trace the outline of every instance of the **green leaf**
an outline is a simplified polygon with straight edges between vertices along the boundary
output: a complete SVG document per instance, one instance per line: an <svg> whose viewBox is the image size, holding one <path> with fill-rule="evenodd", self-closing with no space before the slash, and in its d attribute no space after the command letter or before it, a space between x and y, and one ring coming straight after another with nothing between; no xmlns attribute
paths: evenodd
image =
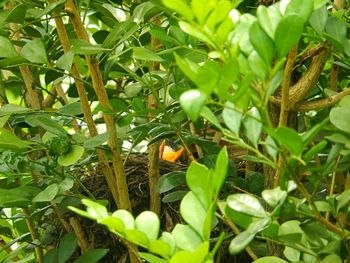
<svg viewBox="0 0 350 263"><path fill-rule="evenodd" d="M193 14L191 9L186 3L184 0L162 0L163 4L167 7L175 11L181 15L186 19L189 21L191 21L192 20L194 15Z"/></svg>
<svg viewBox="0 0 350 263"><path fill-rule="evenodd" d="M182 200L180 206L180 212L182 216L186 223L188 223L203 239L203 230L204 224L206 217L206 211L201 203L198 199L192 192L188 192L184 198Z"/></svg>
<svg viewBox="0 0 350 263"><path fill-rule="evenodd" d="M148 61L153 61L160 62L164 61L161 57L157 55L152 51L146 48L140 47L134 47L133 50L133 58L136 59Z"/></svg>
<svg viewBox="0 0 350 263"><path fill-rule="evenodd" d="M124 232L126 239L133 242L134 243L145 248L147 248L149 245L150 241L145 233L135 229L125 229Z"/></svg>
<svg viewBox="0 0 350 263"><path fill-rule="evenodd" d="M179 54L176 53L174 54L176 61L177 64L181 70L188 78L194 82L196 80L199 69L199 65L186 58L182 58Z"/></svg>
<svg viewBox="0 0 350 263"><path fill-rule="evenodd" d="M266 189L262 192L262 196L267 203L272 207L274 208L279 205L283 203L286 199L288 194L286 191L281 190L280 186L276 188L272 189Z"/></svg>
<svg viewBox="0 0 350 263"><path fill-rule="evenodd" d="M159 232L160 225L160 221L157 215L157 214L154 213L150 211L144 211L136 217L135 222L136 229L146 234L149 240L152 241L156 240L158 236Z"/></svg>
<svg viewBox="0 0 350 263"><path fill-rule="evenodd" d="M260 115L258 109L254 107L248 111L248 115L244 117L243 124L245 128L245 134L250 142L257 146L257 145L260 135L262 127L262 124L260 120Z"/></svg>
<svg viewBox="0 0 350 263"><path fill-rule="evenodd" d="M276 5L273 5L268 8L262 5L260 5L257 10L257 17L260 25L271 39L275 39L275 32L278 25L281 19L281 15L279 10Z"/></svg>
<svg viewBox="0 0 350 263"><path fill-rule="evenodd" d="M289 2L289 3L286 7L284 15L292 14L296 14L303 18L305 23L308 19L309 19L313 10L313 0L293 0Z"/></svg>
<svg viewBox="0 0 350 263"><path fill-rule="evenodd" d="M203 107L204 107L207 98L206 94L196 89L190 89L192 90L185 91L180 97L180 103L185 112L188 114L192 121L196 121L199 117Z"/></svg>
<svg viewBox="0 0 350 263"><path fill-rule="evenodd" d="M340 105L342 106L335 107L331 109L330 114L330 119L331 123L339 129L345 132L350 133L350 106L348 105Z"/></svg>
<svg viewBox="0 0 350 263"><path fill-rule="evenodd" d="M158 190L160 194L161 194L168 191L173 189L176 187L185 183L185 176L186 176L185 172L181 171L175 171L163 175L159 178L158 185Z"/></svg>
<svg viewBox="0 0 350 263"><path fill-rule="evenodd" d="M193 254L187 251L178 251L178 252L174 254L172 258L170 259L169 263L192 263L192 260Z"/></svg>
<svg viewBox="0 0 350 263"><path fill-rule="evenodd" d="M311 16L309 20L310 25L311 25L318 34L322 34L323 33L327 22L328 14L327 8L324 6L322 6L322 7L314 11Z"/></svg>
<svg viewBox="0 0 350 263"><path fill-rule="evenodd" d="M67 153L58 157L58 164L62 165L63 166L69 166L74 164L83 156L84 152L84 147L77 145L72 145L71 150Z"/></svg>
<svg viewBox="0 0 350 263"><path fill-rule="evenodd" d="M187 191L180 190L178 191L170 192L170 193L166 195L162 198L162 202L165 203L175 202L183 199L183 197L189 192Z"/></svg>
<svg viewBox="0 0 350 263"><path fill-rule="evenodd" d="M215 170L214 175L215 173L214 185L216 197L217 195L218 197L222 186L224 183L226 178L229 165L228 159L229 160L227 149L226 147L222 147L224 148L220 151L216 161Z"/></svg>
<svg viewBox="0 0 350 263"><path fill-rule="evenodd" d="M24 45L21 51L21 56L33 63L43 64L47 64L48 62L47 58L46 51L44 44L40 39L35 39L30 41Z"/></svg>
<svg viewBox="0 0 350 263"><path fill-rule="evenodd" d="M174 229L173 228L172 234L174 237L176 244L176 246L180 249L192 252L195 251L198 246L202 243L202 239L200 237L190 226L181 224L177 224Z"/></svg>
<svg viewBox="0 0 350 263"><path fill-rule="evenodd" d="M245 247L249 245L250 242L254 239L255 235L256 234L252 234L246 231L243 231L234 238L231 242L229 246L229 251L231 255L234 255L240 253Z"/></svg>
<svg viewBox="0 0 350 263"><path fill-rule="evenodd" d="M201 116L212 124L219 129L222 129L222 127L218 119L215 115L208 107L204 106L200 114Z"/></svg>
<svg viewBox="0 0 350 263"><path fill-rule="evenodd" d="M290 50L299 40L302 34L304 27L304 19L300 16L296 14L291 14L284 16L277 26L275 34L275 44L280 58L286 56Z"/></svg>
<svg viewBox="0 0 350 263"><path fill-rule="evenodd" d="M123 233L123 232L125 228L124 224L122 220L113 216L109 216L105 218L101 220L100 219L100 224L107 226L110 231L115 232L115 231L119 233L119 234Z"/></svg>
<svg viewBox="0 0 350 263"><path fill-rule="evenodd" d="M30 114L32 115L28 115L25 119L25 122L34 127L36 127L38 126L54 134L59 135L66 135L67 133L65 129L57 122L53 120L47 115L46 115Z"/></svg>
<svg viewBox="0 0 350 263"><path fill-rule="evenodd" d="M289 247L285 247L284 252L285 257L292 262L296 262L300 260L300 254L301 254L299 250Z"/></svg>
<svg viewBox="0 0 350 263"><path fill-rule="evenodd" d="M92 249L85 253L76 260L75 259L74 263L94 263L100 260L101 259L108 253L109 249Z"/></svg>
<svg viewBox="0 0 350 263"><path fill-rule="evenodd" d="M70 103L65 105L60 108L59 108L57 112L61 114L66 114L71 116L75 116L83 114L83 112L82 108L81 103L77 101L77 102Z"/></svg>
<svg viewBox="0 0 350 263"><path fill-rule="evenodd" d="M168 258L170 255L170 251L171 249L169 245L165 242L161 240L155 240L151 242L148 247L149 252L157 254L166 258Z"/></svg>
<svg viewBox="0 0 350 263"><path fill-rule="evenodd" d="M201 202L205 209L208 209L211 197L211 194L209 189L211 188L209 171L207 167L197 162L192 162L187 170L186 175L186 181L188 186L193 193L198 199Z"/></svg>
<svg viewBox="0 0 350 263"><path fill-rule="evenodd" d="M17 53L14 47L9 39L2 36L0 36L0 57L2 58L13 57L17 56Z"/></svg>
<svg viewBox="0 0 350 263"><path fill-rule="evenodd" d="M35 187L27 186L23 186L19 187L10 189L1 189L0 187L0 207L5 207L9 208L14 207L25 207L32 203L31 202L32 198L40 192L40 189Z"/></svg>
<svg viewBox="0 0 350 263"><path fill-rule="evenodd" d="M200 67L195 77L194 81L200 90L201 91L208 95L210 95L214 89L220 77L220 71L221 71L220 67L218 63L210 60L209 60L204 63L204 65Z"/></svg>
<svg viewBox="0 0 350 263"><path fill-rule="evenodd" d="M285 147L290 153L296 156L300 156L304 148L302 139L299 135L295 130L288 127L280 127L276 129L275 138L281 146Z"/></svg>
<svg viewBox="0 0 350 263"><path fill-rule="evenodd" d="M210 45L211 46L215 47L215 45L211 40L206 34L202 32L201 28L197 28L194 26L186 22L182 21L180 21L179 24L181 30L186 33L193 37L194 37Z"/></svg>
<svg viewBox="0 0 350 263"><path fill-rule="evenodd" d="M250 40L253 46L259 55L264 61L268 67L271 63L273 58L274 52L274 44L270 37L267 35L259 25L260 24L256 21L255 21L250 28L250 33L249 31L250 39Z"/></svg>
<svg viewBox="0 0 350 263"><path fill-rule="evenodd" d="M68 51L68 52L62 55L56 62L56 64L57 68L68 71L72 70L71 69L74 58L74 53L72 51Z"/></svg>
<svg viewBox="0 0 350 263"><path fill-rule="evenodd" d="M148 262L153 263L167 263L168 261L164 259L160 258L149 253L141 252L137 253L144 259Z"/></svg>
<svg viewBox="0 0 350 263"><path fill-rule="evenodd" d="M13 7L7 16L5 21L7 22L11 22L21 24L23 24L26 14L27 10L30 9L31 5L29 4L18 4Z"/></svg>
<svg viewBox="0 0 350 263"><path fill-rule="evenodd" d="M319 263L341 263L344 261L338 256L340 255L332 254L327 256Z"/></svg>
<svg viewBox="0 0 350 263"><path fill-rule="evenodd" d="M207 0L205 4L204 5L202 0L192 0L191 2L191 6L194 13L199 23L203 25L205 22L208 16L208 15L214 8L217 3L217 1L215 0Z"/></svg>
<svg viewBox="0 0 350 263"><path fill-rule="evenodd" d="M8 130L4 128L0 127L0 149L4 149L16 151L24 151L30 148L31 147L29 142L21 140L11 132Z"/></svg>
<svg viewBox="0 0 350 263"><path fill-rule="evenodd" d="M346 23L339 18L334 16L329 16L331 17L328 17L326 25L326 32L337 42L335 43L332 40L332 44L335 44L336 46L337 48L342 49L343 47L344 41L346 37L347 27Z"/></svg>
<svg viewBox="0 0 350 263"><path fill-rule="evenodd" d="M236 135L238 135L240 130L241 123L242 117L243 115L239 109L234 106L235 105L230 102L226 102L226 104L223 110L222 116L227 127Z"/></svg>
<svg viewBox="0 0 350 263"><path fill-rule="evenodd" d="M117 218L121 220L123 223L126 229L134 229L135 227L135 221L133 216L129 211L125 210L116 210L112 215L112 216Z"/></svg>
<svg viewBox="0 0 350 263"><path fill-rule="evenodd" d="M96 136L90 138L85 141L83 146L87 149L91 149L101 145L106 142L109 138L111 133L107 132L106 133L100 134Z"/></svg>
<svg viewBox="0 0 350 263"><path fill-rule="evenodd" d="M268 257L263 257L258 259L253 262L254 263L288 263L288 262L280 258L272 256L266 256Z"/></svg>
<svg viewBox="0 0 350 263"><path fill-rule="evenodd" d="M31 109L17 105L13 104L8 104L1 106L0 111L0 116L11 114L18 114L25 113L33 110L31 110Z"/></svg>
<svg viewBox="0 0 350 263"><path fill-rule="evenodd" d="M58 263L65 263L72 255L76 249L77 245L77 239L75 234L74 232L72 233L66 234L61 240L58 249Z"/></svg>
<svg viewBox="0 0 350 263"><path fill-rule="evenodd" d="M58 194L60 194L64 193L64 192L69 190L74 186L74 182L73 178L69 177L66 177L58 186L59 189Z"/></svg>
<svg viewBox="0 0 350 263"><path fill-rule="evenodd" d="M57 184L55 183L50 185L47 188L34 197L33 202L47 202L53 200L57 194L59 189Z"/></svg>
<svg viewBox="0 0 350 263"><path fill-rule="evenodd" d="M126 37L129 33L133 34L137 29L138 31L138 25L130 19L130 20L123 21L115 24L115 25L112 30L105 39L102 45L103 48L113 48L123 36L123 33Z"/></svg>
<svg viewBox="0 0 350 263"><path fill-rule="evenodd" d="M341 209L349 204L350 200L350 189L348 189L341 193L336 197L337 202L337 206L336 209L338 213L340 210Z"/></svg>
<svg viewBox="0 0 350 263"><path fill-rule="evenodd" d="M227 205L232 209L239 212L249 215L263 218L268 216L267 212L265 210L261 204L258 199L251 195L247 194L235 194L227 197Z"/></svg>
<svg viewBox="0 0 350 263"><path fill-rule="evenodd" d="M74 54L81 55L93 55L109 51L111 50L109 49L101 47L101 45L93 45L90 43L84 40L78 39L71 39L70 41L72 46L72 50Z"/></svg>

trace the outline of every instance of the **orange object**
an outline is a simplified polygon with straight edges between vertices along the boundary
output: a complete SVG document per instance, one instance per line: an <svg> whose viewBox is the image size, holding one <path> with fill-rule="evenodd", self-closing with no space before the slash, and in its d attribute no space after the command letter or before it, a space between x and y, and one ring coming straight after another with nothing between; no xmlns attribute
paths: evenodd
<svg viewBox="0 0 350 263"><path fill-rule="evenodd" d="M161 159L166 161L175 163L182 155L184 151L184 148L182 147L177 151L166 145L166 140L163 140L163 141L160 146L159 151L159 155Z"/></svg>

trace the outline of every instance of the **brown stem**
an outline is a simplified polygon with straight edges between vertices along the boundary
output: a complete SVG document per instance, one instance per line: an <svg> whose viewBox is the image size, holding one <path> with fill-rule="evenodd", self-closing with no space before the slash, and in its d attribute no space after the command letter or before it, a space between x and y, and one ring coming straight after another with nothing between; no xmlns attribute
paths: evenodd
<svg viewBox="0 0 350 263"><path fill-rule="evenodd" d="M160 215L161 205L161 200L159 192L157 186L160 174L159 170L159 152L160 142L149 145L148 150L148 173L149 179L150 201L150 210ZM148 109L155 109L160 107L157 102L157 98L159 94L155 94L151 93L148 97ZM151 46L152 50L156 51L160 44L159 40L153 36L151 38ZM155 71L160 71L160 62L153 62L149 67L150 72ZM158 16L155 21L155 24L159 25L161 23ZM149 113L149 121L152 121L153 117L153 113ZM154 89L151 90L158 93L159 92Z"/></svg>
<svg viewBox="0 0 350 263"><path fill-rule="evenodd" d="M131 210L131 205L129 197L128 188L125 174L124 167L118 145L118 139L116 127L114 117L108 114L104 113L103 115L105 122L107 130L110 134L108 142L112 155L112 160L114 172L116 179L116 185L118 193L119 208ZM85 56L86 60L91 76L92 84L101 106L108 109L112 109L109 103L109 101L102 77L99 67L99 62L97 58L89 56ZM70 14L70 20L76 33L78 38L89 42L89 37L80 18L80 15L73 1L74 0L68 0L65 4L66 9Z"/></svg>
<svg viewBox="0 0 350 263"><path fill-rule="evenodd" d="M334 91L338 91L338 84L339 70L339 66L333 63L330 74L330 89Z"/></svg>
<svg viewBox="0 0 350 263"><path fill-rule="evenodd" d="M26 217L25 220L28 228L31 235L32 240L35 245L35 250L36 258L38 263L42 263L43 261L43 249L35 242L39 241L39 236L36 228L33 222L31 221L30 216L30 212L28 209L24 208L23 211Z"/></svg>
<svg viewBox="0 0 350 263"><path fill-rule="evenodd" d="M295 110L306 112L306 111L315 110L331 106L335 104L341 100L344 97L348 95L350 95L350 87L349 87L344 90L343 91L336 94L327 98L322 99L308 102L304 102L298 105L296 105Z"/></svg>
<svg viewBox="0 0 350 263"><path fill-rule="evenodd" d="M279 123L278 125L279 127L288 125L287 124L287 123L289 112L289 97L291 77L293 72L293 68L295 60L296 60L297 54L298 45L297 45L293 47L289 53L284 72L284 77L281 88L281 106L280 110ZM284 162L282 156L279 156L278 163L274 178L274 187L278 187L282 173L284 166Z"/></svg>
<svg viewBox="0 0 350 263"><path fill-rule="evenodd" d="M94 122L84 83L82 82L80 77L81 75L77 66L75 63L73 63L71 73L75 81L75 82L83 111L85 120L91 137L98 135L97 129ZM108 162L108 160L104 151L100 149L96 149L96 153L102 170L109 188L112 194L115 203L119 206L119 195L117 190L116 185L115 179L111 168ZM70 52L70 44L68 35L63 22L62 18L58 16L58 13L52 12L55 17L55 21L58 35L63 49L65 53Z"/></svg>
<svg viewBox="0 0 350 263"><path fill-rule="evenodd" d="M89 242L82 228L80 223L77 218L73 217L72 216L69 220L70 224L76 235L78 242L80 249L81 247L81 252L82 254L89 250Z"/></svg>

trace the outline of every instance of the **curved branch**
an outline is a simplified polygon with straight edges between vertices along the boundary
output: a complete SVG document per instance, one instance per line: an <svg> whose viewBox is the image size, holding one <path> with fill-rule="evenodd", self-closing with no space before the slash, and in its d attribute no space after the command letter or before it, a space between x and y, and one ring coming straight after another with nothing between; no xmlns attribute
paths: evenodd
<svg viewBox="0 0 350 263"><path fill-rule="evenodd" d="M295 106L295 109L299 111L307 111L319 109L331 106L335 104L341 100L344 97L348 95L350 95L350 87L349 87L344 90L334 95L323 99L307 102L305 102Z"/></svg>

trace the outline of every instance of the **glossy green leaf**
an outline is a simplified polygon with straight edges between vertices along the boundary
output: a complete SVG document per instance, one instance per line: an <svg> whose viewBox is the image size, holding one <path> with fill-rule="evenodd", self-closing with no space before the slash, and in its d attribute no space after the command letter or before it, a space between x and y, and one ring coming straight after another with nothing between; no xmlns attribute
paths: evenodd
<svg viewBox="0 0 350 263"><path fill-rule="evenodd" d="M331 254L327 256L319 263L342 263L343 261L340 257L339 255L335 254Z"/></svg>
<svg viewBox="0 0 350 263"><path fill-rule="evenodd" d="M93 55L105 52L110 51L110 49L104 48L99 45L94 45L84 40L78 39L72 39L70 40L72 47L72 51L74 54L81 55Z"/></svg>
<svg viewBox="0 0 350 263"><path fill-rule="evenodd" d="M170 192L170 193L166 195L162 198L162 202L165 203L176 202L182 200L184 196L188 193L188 191L180 190L178 191Z"/></svg>
<svg viewBox="0 0 350 263"><path fill-rule="evenodd" d="M177 247L183 250L189 251L191 252L195 251L198 246L202 243L202 239L200 237L191 227L187 225L177 224L174 229L173 228L172 234L175 240L176 244Z"/></svg>
<svg viewBox="0 0 350 263"><path fill-rule="evenodd" d="M204 119L208 121L212 124L219 129L222 129L222 127L218 119L214 113L208 108L210 107L204 106L201 111L200 116L204 118Z"/></svg>
<svg viewBox="0 0 350 263"><path fill-rule="evenodd" d="M274 54L274 44L270 37L268 36L260 26L258 22L257 21L252 24L250 28L249 36L250 34L250 40L253 46L259 55L264 61L266 65L270 65L272 61Z"/></svg>
<svg viewBox="0 0 350 263"><path fill-rule="evenodd" d="M272 189L266 189L262 192L262 196L267 203L273 208L284 202L287 197L288 193L285 191L281 190L280 186L276 188Z"/></svg>
<svg viewBox="0 0 350 263"><path fill-rule="evenodd" d="M58 249L58 263L65 263L72 255L76 249L77 247L77 240L76 236L74 232L67 234L60 240L60 243Z"/></svg>
<svg viewBox="0 0 350 263"><path fill-rule="evenodd" d="M185 183L185 179L186 173L182 171L175 171L163 175L159 178L158 185L158 189L160 194L161 194L170 190L171 190L176 187Z"/></svg>
<svg viewBox="0 0 350 263"><path fill-rule="evenodd" d="M299 261L300 257L301 254L299 250L289 247L285 247L284 252L283 252L285 257L292 262L296 262Z"/></svg>
<svg viewBox="0 0 350 263"><path fill-rule="evenodd" d="M240 253L245 247L249 245L250 242L254 239L255 235L255 234L248 233L247 231L243 231L234 238L233 239L230 244L229 247L229 251L231 255L234 255Z"/></svg>
<svg viewBox="0 0 350 263"><path fill-rule="evenodd" d="M279 23L276 29L275 36L275 44L280 58L284 57L290 50L299 40L303 31L304 27L304 19L300 16L296 14L290 14L283 17Z"/></svg>
<svg viewBox="0 0 350 263"><path fill-rule="evenodd" d="M342 48L343 46L344 41L346 37L347 28L346 23L339 18L334 16L329 16L327 20L326 27L326 32L337 42L332 42L332 44L336 44L337 46L335 47L339 48Z"/></svg>
<svg viewBox="0 0 350 263"><path fill-rule="evenodd" d="M174 55L176 60L176 62L179 67L184 74L190 79L194 82L195 82L200 67L197 64L190 60L186 58L182 58L180 54L175 53Z"/></svg>
<svg viewBox="0 0 350 263"><path fill-rule="evenodd" d="M112 216L117 218L121 220L123 223L126 229L134 229L135 227L135 221L133 216L129 211L125 210L118 210L114 212Z"/></svg>
<svg viewBox="0 0 350 263"><path fill-rule="evenodd" d="M245 126L245 130L244 132L249 141L255 145L256 146L258 142L260 135L262 127L262 124L260 120L260 115L258 110L254 107L248 111L248 115L244 117L243 124L244 128Z"/></svg>
<svg viewBox="0 0 350 263"><path fill-rule="evenodd" d="M151 242L148 247L149 252L162 256L166 258L170 256L170 251L171 249L169 245L165 242L161 240L155 240Z"/></svg>
<svg viewBox="0 0 350 263"><path fill-rule="evenodd" d="M280 127L276 129L275 138L278 141L280 145L284 147L292 154L296 156L300 156L303 150L303 142L301 138L297 132L295 130L288 127Z"/></svg>
<svg viewBox="0 0 350 263"><path fill-rule="evenodd" d="M136 229L146 234L146 235L150 241L155 241L158 237L160 225L160 221L157 215L157 214L154 213L150 211L144 211L136 217L135 221L135 225Z"/></svg>
<svg viewBox="0 0 350 263"><path fill-rule="evenodd" d="M36 196L34 197L33 202L47 202L53 200L57 194L59 189L57 184L55 183L50 185L41 192Z"/></svg>
<svg viewBox="0 0 350 263"><path fill-rule="evenodd" d="M58 187L59 189L58 194L61 194L71 189L74 185L74 179L70 177L66 177L61 183L59 183Z"/></svg>
<svg viewBox="0 0 350 263"><path fill-rule="evenodd" d="M170 259L169 263L192 263L192 258L193 254L187 251L178 251L177 253L173 255L174 256Z"/></svg>
<svg viewBox="0 0 350 263"><path fill-rule="evenodd" d="M342 106L344 105L336 107L335 107L331 109L330 114L330 119L331 123L339 129L345 132L350 133L350 106Z"/></svg>
<svg viewBox="0 0 350 263"><path fill-rule="evenodd" d="M288 262L280 258L272 256L266 256L268 257L263 257L258 259L253 262L254 263L288 263Z"/></svg>
<svg viewBox="0 0 350 263"><path fill-rule="evenodd" d="M171 255L175 253L176 249L176 243L175 239L171 233L167 232L163 232L159 240L160 240L164 242L170 246L170 253Z"/></svg>
<svg viewBox="0 0 350 263"><path fill-rule="evenodd" d="M189 188L202 204L205 209L208 209L211 197L210 188L211 187L210 182L210 176L209 171L207 167L197 162L192 162L187 170L186 175L186 181Z"/></svg>
<svg viewBox="0 0 350 263"><path fill-rule="evenodd" d="M47 64L48 62L47 58L46 51L44 44L40 39L33 39L35 40L31 40L26 44L24 45L20 53L22 57L33 63L43 64Z"/></svg>
<svg viewBox="0 0 350 263"><path fill-rule="evenodd" d="M66 114L71 116L75 116L83 114L83 112L82 107L80 102L74 102L65 105L58 109L58 112L62 114Z"/></svg>
<svg viewBox="0 0 350 263"><path fill-rule="evenodd" d="M227 205L232 209L239 212L249 215L263 218L269 215L267 213L261 204L258 199L251 195L247 194L235 194L227 197Z"/></svg>
<svg viewBox="0 0 350 263"><path fill-rule="evenodd" d="M337 202L337 206L336 208L337 212L341 209L346 206L350 203L350 189L348 189L341 193L336 197Z"/></svg>
<svg viewBox="0 0 350 263"><path fill-rule="evenodd" d="M82 203L87 207L86 211L90 216L92 218L99 222L101 220L108 217L108 213L106 207L99 203L91 200L86 199L82 199Z"/></svg>
<svg viewBox="0 0 350 263"><path fill-rule="evenodd" d="M74 57L74 53L71 51L69 51L61 56L56 62L56 66L60 69L68 71L72 70L71 69Z"/></svg>
<svg viewBox="0 0 350 263"><path fill-rule="evenodd" d="M67 133L65 129L56 121L55 121L49 117L51 116L46 115L42 115L32 114L33 115L29 115L25 118L25 122L34 127L36 127L38 126L56 135L66 135Z"/></svg>
<svg viewBox="0 0 350 263"><path fill-rule="evenodd" d="M9 207L7 208L16 207L25 207L32 203L31 202L32 198L40 192L40 189L36 187L28 186L20 186L22 187L18 187L10 189L1 189L0 187L0 207Z"/></svg>
<svg viewBox="0 0 350 263"><path fill-rule="evenodd" d="M12 114L19 114L28 112L32 111L31 109L17 105L13 104L7 104L2 106L1 105L0 112L0 116Z"/></svg>
<svg viewBox="0 0 350 263"><path fill-rule="evenodd" d="M120 233L124 233L123 232L125 228L123 221L119 218L113 216L109 216L105 218L101 220L100 219L100 224L107 226L109 230L114 232L115 231Z"/></svg>
<svg viewBox="0 0 350 263"><path fill-rule="evenodd" d="M265 79L267 75L269 69L268 66L256 51L252 51L248 58L248 63L250 68L252 72L256 74L257 78L261 80Z"/></svg>
<svg viewBox="0 0 350 263"><path fill-rule="evenodd" d="M322 6L322 7L314 11L311 16L309 20L310 25L311 25L318 34L322 34L324 31L327 21L328 16L328 12L325 6Z"/></svg>
<svg viewBox="0 0 350 263"><path fill-rule="evenodd" d="M268 8L262 5L260 5L257 10L257 17L260 25L271 39L275 39L275 32L278 25L281 19L281 15L279 10L277 6L273 5L269 7Z"/></svg>
<svg viewBox="0 0 350 263"><path fill-rule="evenodd" d="M140 246L147 248L150 242L150 241L145 233L135 229L125 229L124 232L126 239L127 239Z"/></svg>
<svg viewBox="0 0 350 263"><path fill-rule="evenodd" d="M164 259L158 257L152 254L143 252L139 252L138 254L144 259L148 262L153 263L167 263L168 261Z"/></svg>
<svg viewBox="0 0 350 263"><path fill-rule="evenodd" d="M200 90L201 91L208 95L210 95L214 89L220 77L220 67L218 63L210 60L207 60L199 69L195 77L194 81Z"/></svg>
<svg viewBox="0 0 350 263"><path fill-rule="evenodd" d="M182 200L180 206L180 212L182 216L186 223L190 225L202 238L203 236L203 230L204 224L206 217L206 211L201 203L198 199L192 192L188 192L184 198Z"/></svg>
<svg viewBox="0 0 350 263"><path fill-rule="evenodd" d="M204 260L208 257L209 251L209 241L205 241L207 242L203 242L193 253L191 258L193 261L194 262L208 262Z"/></svg>
<svg viewBox="0 0 350 263"><path fill-rule="evenodd" d="M217 1L215 0L208 0L204 5L202 0L192 0L191 2L191 6L193 11L196 18L200 24L204 24L208 16L208 15L214 8L217 3Z"/></svg>
<svg viewBox="0 0 350 263"><path fill-rule="evenodd" d="M193 14L191 9L186 3L186 1L182 0L162 0L163 4L167 7L175 11L181 15L186 19L189 21L191 21L192 20L194 15Z"/></svg>
<svg viewBox="0 0 350 263"><path fill-rule="evenodd" d="M79 159L83 156L84 152L84 147L78 145L74 145L70 148L72 149L67 153L58 157L58 163L63 166L69 166L74 164L78 162Z"/></svg>
<svg viewBox="0 0 350 263"><path fill-rule="evenodd" d="M76 263L94 263L100 260L108 253L109 249L92 249L85 253L73 262Z"/></svg>
<svg viewBox="0 0 350 263"><path fill-rule="evenodd" d="M236 135L238 135L240 130L241 122L243 114L241 113L240 109L236 108L231 102L227 102L224 108L222 115L225 123L228 128Z"/></svg>
<svg viewBox="0 0 350 263"><path fill-rule="evenodd" d="M0 56L1 58L8 57L12 57L17 56L17 53L14 47L9 39L2 36L0 36Z"/></svg>
<svg viewBox="0 0 350 263"><path fill-rule="evenodd" d="M226 147L222 147L224 148L220 151L216 161L215 169L214 176L215 174L214 184L215 192L216 196L218 196L222 187L224 183L226 178L229 165L229 159L227 149Z"/></svg>
<svg viewBox="0 0 350 263"><path fill-rule="evenodd" d="M192 89L183 93L180 98L180 103L185 112L188 114L192 121L196 121L199 117L202 109L203 108L207 98L206 94L196 89Z"/></svg>
<svg viewBox="0 0 350 263"><path fill-rule="evenodd" d="M215 45L212 41L201 29L196 27L193 25L183 21L180 21L179 23L180 29L191 36L196 38L212 46L216 46Z"/></svg>
<svg viewBox="0 0 350 263"><path fill-rule="evenodd" d="M11 132L8 130L4 128L0 127L0 149L3 149L17 151L24 151L30 148L31 147L29 142L21 140Z"/></svg>
<svg viewBox="0 0 350 263"><path fill-rule="evenodd" d="M148 49L141 47L134 47L133 50L133 58L136 59L148 61L152 61L161 62L163 61L163 59L152 51Z"/></svg>
<svg viewBox="0 0 350 263"><path fill-rule="evenodd" d="M85 141L83 146L87 149L89 149L97 147L101 145L106 142L109 138L111 133L107 132L106 133L100 134L90 138Z"/></svg>
<svg viewBox="0 0 350 263"><path fill-rule="evenodd" d="M30 4L25 3L23 4L19 4L14 6L10 11L6 18L6 22L12 22L22 24L24 21L26 14L28 10L31 6Z"/></svg>
<svg viewBox="0 0 350 263"><path fill-rule="evenodd" d="M291 0L287 5L284 13L285 15L292 14L296 14L303 18L305 22L310 18L312 12L314 7L313 4L313 0ZM282 6L283 6L282 2L281 5Z"/></svg>

